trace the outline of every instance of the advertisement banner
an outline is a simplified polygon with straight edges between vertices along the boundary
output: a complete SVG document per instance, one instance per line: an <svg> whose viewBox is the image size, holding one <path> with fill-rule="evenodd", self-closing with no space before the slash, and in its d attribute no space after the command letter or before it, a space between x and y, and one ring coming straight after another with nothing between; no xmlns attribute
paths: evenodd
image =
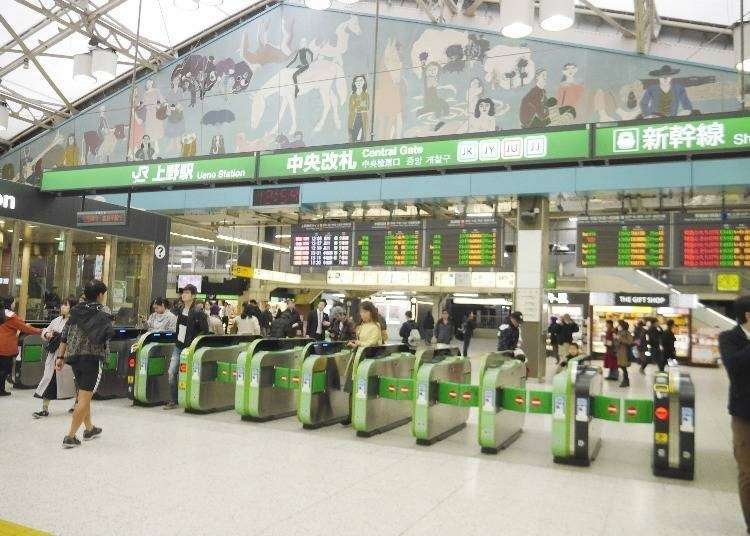
<svg viewBox="0 0 750 536"><path fill-rule="evenodd" d="M134 189L153 187L198 185L205 184L248 181L254 179L256 158L252 155L172 161L164 161L95 166L47 170L43 173L41 190L53 192L79 190Z"/></svg>
<svg viewBox="0 0 750 536"><path fill-rule="evenodd" d="M394 144L360 145L264 154L260 155L259 178L295 178L300 177L433 170L431 169L462 168L575 160L589 158L589 133L588 128L581 127L570 130L553 130L532 133L514 132L487 134L483 136L433 140L419 140Z"/></svg>

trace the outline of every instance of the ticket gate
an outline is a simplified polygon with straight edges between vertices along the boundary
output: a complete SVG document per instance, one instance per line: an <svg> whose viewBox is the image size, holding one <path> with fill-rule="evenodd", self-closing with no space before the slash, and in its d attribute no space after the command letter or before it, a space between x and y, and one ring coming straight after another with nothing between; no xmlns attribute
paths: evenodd
<svg viewBox="0 0 750 536"><path fill-rule="evenodd" d="M128 360L128 395L134 405L153 406L166 403L170 398L168 375L169 366L176 341L176 332L151 331L142 335L131 348L131 353Z"/></svg>
<svg viewBox="0 0 750 536"><path fill-rule="evenodd" d="M301 371L301 382L299 398L298 416L305 429L313 429L338 423L346 424L350 421L351 409L350 397L351 389L351 379L356 368L355 350L348 347L345 342L333 342L321 341L308 344L304 349Z"/></svg>
<svg viewBox="0 0 750 536"><path fill-rule="evenodd" d="M402 344L365 347L358 350L358 363L354 384L356 388L352 401L352 424L359 437L367 437L390 430L410 422L412 417L412 407L415 363L418 358L409 346Z"/></svg>
<svg viewBox="0 0 750 536"><path fill-rule="evenodd" d="M596 458L601 446L601 421L595 420L594 405L594 398L600 396L602 391L602 379L601 368L587 364L580 358L568 361L568 366L553 378L552 441L553 462L572 465L587 466Z"/></svg>
<svg viewBox="0 0 750 536"><path fill-rule="evenodd" d="M681 372L678 367L669 367L667 373L657 373L654 382L654 418L653 475L689 480L693 480L695 464L695 445L694 441L695 423L695 392L693 383L689 374Z"/></svg>
<svg viewBox="0 0 750 536"><path fill-rule="evenodd" d="M248 344L261 337L256 335L205 335L196 338L190 346L181 351L178 384L178 404L188 412L203 413L228 410L234 407L237 360L241 352L247 349Z"/></svg>
<svg viewBox="0 0 750 536"><path fill-rule="evenodd" d="M21 389L36 388L41 380L44 371L46 356L41 335L31 335L21 334L19 337L19 344L20 350L18 355L15 360L15 368L13 378L14 387ZM48 327L48 323L34 322L28 323L34 327L43 328Z"/></svg>
<svg viewBox="0 0 750 536"><path fill-rule="evenodd" d="M415 393L413 411L412 431L419 445L431 445L465 428L471 406L477 406L477 388L471 385L471 361L466 357L462 357L458 348L440 345L422 350L420 354L415 373Z"/></svg>
<svg viewBox="0 0 750 536"><path fill-rule="evenodd" d="M241 416L243 420L264 421L297 415L300 381L300 370L306 347L313 340L306 338L293 338L291 339L260 339L252 342L245 351L241 352L237 361L237 371L235 391L235 409Z"/></svg>
<svg viewBox="0 0 750 536"><path fill-rule="evenodd" d="M128 396L129 385L128 381L129 371L129 361L132 346L141 335L144 330L128 327L114 328L114 335L109 344L109 353L102 363L101 377L94 398L99 400L125 397Z"/></svg>
<svg viewBox="0 0 750 536"><path fill-rule="evenodd" d="M480 368L478 438L482 453L495 454L501 449L507 448L511 444L521 435L525 419L525 412L512 411L506 408L505 400L510 392L525 391L526 387L526 371L525 358L518 359L513 357L513 352L493 352L484 357Z"/></svg>

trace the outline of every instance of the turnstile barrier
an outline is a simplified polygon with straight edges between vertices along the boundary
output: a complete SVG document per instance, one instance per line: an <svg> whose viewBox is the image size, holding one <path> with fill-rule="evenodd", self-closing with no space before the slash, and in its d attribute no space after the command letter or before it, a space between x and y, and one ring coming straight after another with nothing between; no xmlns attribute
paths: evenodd
<svg viewBox="0 0 750 536"><path fill-rule="evenodd" d="M34 335L20 334L19 339L20 352L15 360L15 368L13 378L14 387L20 389L28 389L37 387L44 373L46 354L43 348L43 343L41 335ZM35 327L42 328L48 327L48 323L29 322Z"/></svg>
<svg viewBox="0 0 750 536"><path fill-rule="evenodd" d="M678 367L670 367L666 373L658 373L655 378L654 387L653 412L654 418L653 463L653 475L689 480L693 480L695 467L695 396L694 385L689 374L681 372Z"/></svg>
<svg viewBox="0 0 750 536"><path fill-rule="evenodd" d="M144 334L132 345L130 355L128 359L128 395L135 405L152 406L166 403L170 399L168 376L168 371L171 358L176 342L176 332L168 331L151 331Z"/></svg>
<svg viewBox="0 0 750 536"><path fill-rule="evenodd" d="M109 353L103 361L100 382L94 395L94 399L102 399L123 398L129 396L130 384L129 361L133 345L145 331L141 329L130 327L115 327L113 337L109 342Z"/></svg>

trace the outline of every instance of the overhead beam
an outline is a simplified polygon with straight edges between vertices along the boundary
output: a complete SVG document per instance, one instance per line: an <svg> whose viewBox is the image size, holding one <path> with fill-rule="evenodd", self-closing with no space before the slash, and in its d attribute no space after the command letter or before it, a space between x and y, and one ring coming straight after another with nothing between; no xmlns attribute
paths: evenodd
<svg viewBox="0 0 750 536"><path fill-rule="evenodd" d="M31 54L31 52L24 42L22 38L18 35L10 24L2 14L0 14L0 23L13 38L17 40L18 44L21 48L28 59L33 62L43 77L70 111L74 109L71 103L39 62L36 56Z"/></svg>
<svg viewBox="0 0 750 536"><path fill-rule="evenodd" d="M475 16L476 12L478 9L480 7L484 4L485 0L474 0L474 2L465 9L464 10L464 14L468 16Z"/></svg>
<svg viewBox="0 0 750 536"><path fill-rule="evenodd" d="M636 36L635 32L623 26L614 18L611 15L594 5L588 0L580 0L583 5L600 17L611 26L618 30L626 37L631 38L635 38Z"/></svg>

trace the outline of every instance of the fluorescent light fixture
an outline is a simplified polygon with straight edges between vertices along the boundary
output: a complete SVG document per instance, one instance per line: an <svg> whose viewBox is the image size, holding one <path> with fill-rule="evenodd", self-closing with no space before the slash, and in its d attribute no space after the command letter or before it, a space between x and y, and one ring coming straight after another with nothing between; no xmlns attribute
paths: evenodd
<svg viewBox="0 0 750 536"><path fill-rule="evenodd" d="M499 305L503 306L508 306L513 305L511 301L505 298L458 298L454 300L454 304L461 305L490 305L495 306Z"/></svg>
<svg viewBox="0 0 750 536"><path fill-rule="evenodd" d="M275 235L276 240L277 239L291 238L291 234L279 234Z"/></svg>
<svg viewBox="0 0 750 536"><path fill-rule="evenodd" d="M533 0L503 0L500 10L500 18L501 32L505 37L518 39L525 37L532 33L533 28L534 8L534 4Z"/></svg>
<svg viewBox="0 0 750 536"><path fill-rule="evenodd" d="M53 240L58 241L64 240L60 237L53 237Z"/></svg>
<svg viewBox="0 0 750 536"><path fill-rule="evenodd" d="M80 54L73 55L73 79L77 82L89 82L94 80L91 70L92 56L90 53L84 53Z"/></svg>
<svg viewBox="0 0 750 536"><path fill-rule="evenodd" d="M301 275L299 274L260 269L253 269L253 279L272 281L293 284L301 284Z"/></svg>
<svg viewBox="0 0 750 536"><path fill-rule="evenodd" d="M102 240L105 238L102 236L96 236L96 238L95 236L96 240Z"/></svg>
<svg viewBox="0 0 750 536"><path fill-rule="evenodd" d="M181 258L180 260L181 264L192 264L193 261L192 258Z"/></svg>
<svg viewBox="0 0 750 536"><path fill-rule="evenodd" d="M483 213L467 213L466 216L467 217L481 218L482 217L490 217L494 216L494 212L485 212Z"/></svg>
<svg viewBox="0 0 750 536"><path fill-rule="evenodd" d="M214 240L196 236L174 232L170 232L170 236L175 236L191 240L194 240L202 242L210 243L214 243L216 241Z"/></svg>
<svg viewBox="0 0 750 536"><path fill-rule="evenodd" d="M573 25L575 18L575 0L541 0L540 7L540 25L544 30L555 32L564 30L569 28Z"/></svg>
<svg viewBox="0 0 750 536"><path fill-rule="evenodd" d="M12 229L8 229L7 231L8 233L12 233L15 231Z"/></svg>
<svg viewBox="0 0 750 536"><path fill-rule="evenodd" d="M217 235L217 239L240 244L259 247L260 248L289 253L289 248L265 242L261 242L224 235Z"/></svg>
<svg viewBox="0 0 750 536"><path fill-rule="evenodd" d="M193 251L191 250L182 250L181 253L183 255L192 255L193 253Z"/></svg>
<svg viewBox="0 0 750 536"><path fill-rule="evenodd" d="M0 104L0 131L7 130L8 126L9 116L9 109L7 103L3 100Z"/></svg>
<svg viewBox="0 0 750 536"><path fill-rule="evenodd" d="M732 26L735 57L735 66L736 70L744 72L750 72L750 21L738 21ZM743 49L743 32L744 34L744 52ZM746 15L743 19L748 17Z"/></svg>
<svg viewBox="0 0 750 536"><path fill-rule="evenodd" d="M570 223L577 223L578 221L578 217L572 216L568 218L568 219Z"/></svg>
<svg viewBox="0 0 750 536"><path fill-rule="evenodd" d="M454 297L465 298L478 298L480 294L476 293L454 293L453 295Z"/></svg>
<svg viewBox="0 0 750 536"><path fill-rule="evenodd" d="M33 229L39 227L36 225L27 225L28 230L29 229Z"/></svg>
<svg viewBox="0 0 750 536"><path fill-rule="evenodd" d="M111 49L96 48L91 53L91 71L99 81L112 79L116 76L117 62L117 53Z"/></svg>

